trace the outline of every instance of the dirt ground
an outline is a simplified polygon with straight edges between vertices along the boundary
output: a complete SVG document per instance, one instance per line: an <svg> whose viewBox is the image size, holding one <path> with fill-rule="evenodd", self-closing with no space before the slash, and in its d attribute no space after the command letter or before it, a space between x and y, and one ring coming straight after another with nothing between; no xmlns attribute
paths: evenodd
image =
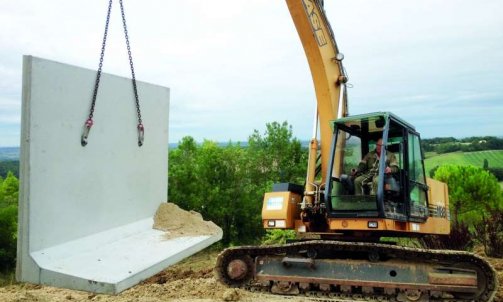
<svg viewBox="0 0 503 302"><path fill-rule="evenodd" d="M279 297L257 293L252 293L238 289L231 289L219 283L214 277L213 270L218 252L205 250L187 259L127 290L115 296L111 295L93 294L85 292L23 283L18 283L0 287L0 302L57 302L88 301L111 302L163 302L168 301L185 302L248 301L292 302L303 301L298 299Z"/></svg>
<svg viewBox="0 0 503 302"><path fill-rule="evenodd" d="M171 301L188 302L195 301L202 302L231 301L246 301L293 302L306 301L302 298L295 298L248 292L243 290L229 288L217 282L212 271L218 251L210 251L206 250L197 254L141 283L134 287L114 296L88 293L84 292L37 285L33 285L21 283L0 287L0 302L56 302L63 301L67 302L78 301L123 302L152 302ZM500 287L495 302L503 302L503 259L487 258L498 272ZM476 253L483 254L483 250L478 249Z"/></svg>

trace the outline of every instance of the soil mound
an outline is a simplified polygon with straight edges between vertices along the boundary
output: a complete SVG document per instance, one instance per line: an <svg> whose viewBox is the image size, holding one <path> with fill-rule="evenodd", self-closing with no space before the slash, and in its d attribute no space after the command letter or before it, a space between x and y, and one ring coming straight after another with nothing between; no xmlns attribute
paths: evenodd
<svg viewBox="0 0 503 302"><path fill-rule="evenodd" d="M221 231L219 227L212 222L203 220L203 219L200 213L193 211L186 211L180 208L176 204L170 203L161 203L155 214L153 228L166 232L166 238L169 239L177 237L205 235L214 235Z"/></svg>

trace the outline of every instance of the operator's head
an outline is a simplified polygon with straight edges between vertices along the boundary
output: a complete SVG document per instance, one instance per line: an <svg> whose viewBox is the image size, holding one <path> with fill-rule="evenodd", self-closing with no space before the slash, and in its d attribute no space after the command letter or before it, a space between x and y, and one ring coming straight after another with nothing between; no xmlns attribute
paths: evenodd
<svg viewBox="0 0 503 302"><path fill-rule="evenodd" d="M382 139L378 139L378 140L376 144L376 151L379 156L381 153L382 143Z"/></svg>

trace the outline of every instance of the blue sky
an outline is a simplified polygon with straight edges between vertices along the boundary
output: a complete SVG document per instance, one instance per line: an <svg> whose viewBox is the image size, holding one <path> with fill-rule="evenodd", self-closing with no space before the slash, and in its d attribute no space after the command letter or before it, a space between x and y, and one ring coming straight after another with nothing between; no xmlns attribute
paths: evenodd
<svg viewBox="0 0 503 302"><path fill-rule="evenodd" d="M186 135L193 136L196 140L243 141L256 129L263 131L267 122L287 120L293 127L294 135L301 140L310 139L315 100L311 77L304 53L284 1L276 0L197 0L171 1L152 0L148 1L124 1L137 79L171 88L170 142L176 142ZM349 1L325 0L326 11L334 30L339 47L345 56L345 64L352 87L349 91L349 109L351 114L379 111L391 111L415 125L423 137L448 136L503 135L503 0L472 0L355 0ZM92 69L97 68L107 4L107 0L80 2L59 0L43 1L28 0L16 1L0 0L0 146L19 146L21 95L22 55L27 54ZM122 32L118 3L114 5L103 72L129 77L129 69Z"/></svg>

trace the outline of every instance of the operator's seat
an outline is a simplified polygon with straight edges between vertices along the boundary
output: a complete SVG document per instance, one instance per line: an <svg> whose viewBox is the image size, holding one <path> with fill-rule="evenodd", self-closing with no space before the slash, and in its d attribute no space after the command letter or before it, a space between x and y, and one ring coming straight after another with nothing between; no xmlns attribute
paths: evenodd
<svg viewBox="0 0 503 302"><path fill-rule="evenodd" d="M402 143L392 143L387 145L387 151L392 152L395 156L398 163L399 171L391 174L391 178L385 181L385 186L384 190L386 195L390 197L399 197L402 190L402 184L404 183L403 179L404 175L403 166L403 156L402 151L403 153Z"/></svg>

